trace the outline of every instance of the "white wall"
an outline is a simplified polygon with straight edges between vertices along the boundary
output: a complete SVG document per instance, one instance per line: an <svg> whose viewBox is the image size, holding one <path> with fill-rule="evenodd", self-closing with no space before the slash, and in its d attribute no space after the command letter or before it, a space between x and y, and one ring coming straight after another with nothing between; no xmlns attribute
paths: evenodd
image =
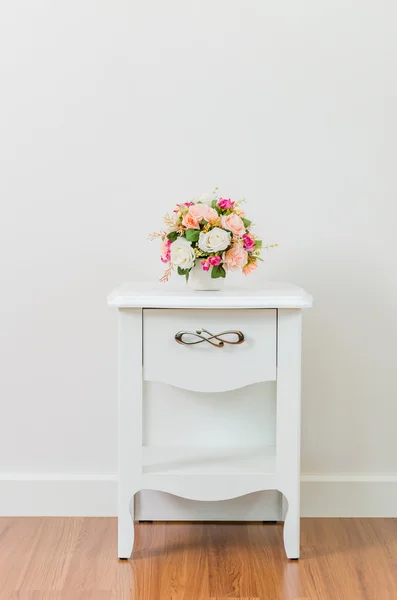
<svg viewBox="0 0 397 600"><path fill-rule="evenodd" d="M102 0L13 0L0 6L0 197L1 201L0 238L0 470L4 489L14 498L8 479L71 476L113 482L116 465L116 314L105 306L106 293L125 279L159 277L158 248L146 241L147 232L161 225L161 215L176 203L219 185L226 196L244 196L265 240L280 242L257 278L289 279L307 288L315 296L315 308L305 314L303 401L303 472L322 475L307 482L306 512L314 512L316 492L333 475L338 487L354 473L353 481L371 483L374 473L395 490L397 469L397 392L396 367L397 329L394 314L397 298L396 206L397 70L396 4L391 0L310 1L178 0L137 2ZM359 493L351 512L362 510ZM394 511L379 508L374 499L372 513ZM335 500L334 512L344 512Z"/></svg>

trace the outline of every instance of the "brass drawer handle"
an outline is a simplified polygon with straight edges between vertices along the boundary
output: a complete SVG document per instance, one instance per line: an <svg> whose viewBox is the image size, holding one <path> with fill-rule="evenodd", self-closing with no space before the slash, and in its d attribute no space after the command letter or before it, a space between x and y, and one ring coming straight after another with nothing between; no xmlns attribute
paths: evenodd
<svg viewBox="0 0 397 600"><path fill-rule="evenodd" d="M192 331L184 330L180 331L175 334L175 340L179 343L185 345L195 345L203 342L207 342L216 347L220 348L227 344L235 345L243 343L245 340L244 334L238 330L228 330L215 335L205 329L198 329L200 330ZM238 336L234 342L226 339L222 339L222 336L231 334ZM197 341L183 341L183 335L187 335L199 338Z"/></svg>

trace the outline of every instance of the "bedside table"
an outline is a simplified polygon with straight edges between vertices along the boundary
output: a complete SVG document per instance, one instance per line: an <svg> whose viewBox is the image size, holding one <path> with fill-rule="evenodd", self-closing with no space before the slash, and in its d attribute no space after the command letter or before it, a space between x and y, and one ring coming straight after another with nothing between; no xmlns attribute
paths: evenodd
<svg viewBox="0 0 397 600"><path fill-rule="evenodd" d="M204 501L229 499L262 490L279 490L283 495L284 541L287 558L299 559L300 519L300 398L301 376L301 331L302 309L312 306L312 297L302 289L293 285L268 282L261 290L235 289L213 292L195 292L188 289L174 289L163 284L128 283L113 291L108 298L108 305L118 309L119 331L119 414L118 557L126 559L131 555L134 539L134 495L141 490L156 490L190 499ZM159 382L198 393L229 391L256 383L276 381L276 446L235 446L216 448L169 445L160 447L143 445L143 424L144 382Z"/></svg>

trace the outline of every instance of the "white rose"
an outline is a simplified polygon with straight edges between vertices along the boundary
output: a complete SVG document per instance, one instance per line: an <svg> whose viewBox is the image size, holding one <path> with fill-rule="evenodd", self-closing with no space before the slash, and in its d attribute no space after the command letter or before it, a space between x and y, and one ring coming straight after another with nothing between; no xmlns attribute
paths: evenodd
<svg viewBox="0 0 397 600"><path fill-rule="evenodd" d="M170 247L171 257L171 261L172 265L179 267L182 269L188 269L192 268L195 262L195 254L190 242L183 238L179 238L173 242Z"/></svg>
<svg viewBox="0 0 397 600"><path fill-rule="evenodd" d="M211 253L225 250L230 244L231 240L231 236L230 232L229 232L217 227L215 227L207 233L200 233L198 244L199 248L203 251L207 253Z"/></svg>

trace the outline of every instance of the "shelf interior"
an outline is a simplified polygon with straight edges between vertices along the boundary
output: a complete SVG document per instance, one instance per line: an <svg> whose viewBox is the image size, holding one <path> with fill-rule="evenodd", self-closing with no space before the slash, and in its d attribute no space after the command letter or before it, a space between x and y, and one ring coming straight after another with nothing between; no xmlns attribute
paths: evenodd
<svg viewBox="0 0 397 600"><path fill-rule="evenodd" d="M160 447L150 446L143 446L143 461L142 474L155 475L218 474L274 474L276 470L276 450L274 446L237 447L233 448L217 447L180 447L164 446Z"/></svg>

